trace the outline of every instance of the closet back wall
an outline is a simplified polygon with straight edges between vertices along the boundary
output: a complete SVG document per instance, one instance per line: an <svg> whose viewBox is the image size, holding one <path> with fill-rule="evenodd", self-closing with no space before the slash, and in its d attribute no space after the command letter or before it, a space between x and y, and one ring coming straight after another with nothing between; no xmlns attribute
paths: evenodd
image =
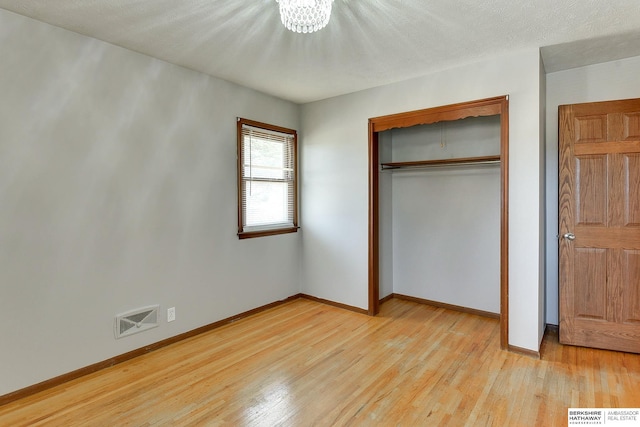
<svg viewBox="0 0 640 427"><path fill-rule="evenodd" d="M381 296L387 295L390 288L394 293L496 313L500 312L500 169L498 164L454 166L408 170L384 171L381 181L382 242L381 257ZM498 116L390 130L381 139L381 145L390 145L381 150L382 161L398 162L494 155L500 153L500 122Z"/></svg>

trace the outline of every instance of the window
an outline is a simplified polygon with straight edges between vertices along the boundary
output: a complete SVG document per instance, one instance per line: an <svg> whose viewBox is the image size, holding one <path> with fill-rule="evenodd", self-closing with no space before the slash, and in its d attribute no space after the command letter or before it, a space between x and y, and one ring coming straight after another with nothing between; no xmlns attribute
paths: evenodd
<svg viewBox="0 0 640 427"><path fill-rule="evenodd" d="M297 132L293 130L239 118L237 123L238 153L238 234L240 239L295 232L297 231Z"/></svg>

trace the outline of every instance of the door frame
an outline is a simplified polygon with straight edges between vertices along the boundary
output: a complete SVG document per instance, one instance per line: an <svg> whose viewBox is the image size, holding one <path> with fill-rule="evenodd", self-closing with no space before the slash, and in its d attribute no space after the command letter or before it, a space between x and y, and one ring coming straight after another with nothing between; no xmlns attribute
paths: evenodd
<svg viewBox="0 0 640 427"><path fill-rule="evenodd" d="M404 128L419 125L458 120L469 117L500 116L500 181L501 185L500 230L500 341L502 350L508 348L509 299L508 266L508 148L509 134L508 95L395 114L370 118L368 125L369 157L369 196L368 263L368 314L374 316L378 314L380 305L379 290L380 253L379 248L379 143L379 132L397 128Z"/></svg>

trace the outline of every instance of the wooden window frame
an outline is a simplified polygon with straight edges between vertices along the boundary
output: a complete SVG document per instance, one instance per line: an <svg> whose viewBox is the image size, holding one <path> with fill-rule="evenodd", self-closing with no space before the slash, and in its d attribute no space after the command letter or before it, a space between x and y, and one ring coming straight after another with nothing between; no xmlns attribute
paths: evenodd
<svg viewBox="0 0 640 427"><path fill-rule="evenodd" d="M239 239L243 239L277 235L297 232L299 227L298 222L298 170L297 145L297 130L237 117L237 186L238 208L238 234ZM266 227L262 229L248 231L244 229L243 221L244 217L242 201L243 199L243 177L242 173L243 163L242 149L243 139L242 131L243 125L249 126L262 129L273 132L288 134L293 137L293 195L294 199L293 204L293 211L292 226L275 227L271 228Z"/></svg>

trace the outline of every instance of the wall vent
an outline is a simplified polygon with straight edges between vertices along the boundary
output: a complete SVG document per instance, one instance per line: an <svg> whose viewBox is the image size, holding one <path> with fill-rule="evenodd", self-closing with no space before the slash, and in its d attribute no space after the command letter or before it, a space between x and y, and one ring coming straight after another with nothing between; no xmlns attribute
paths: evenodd
<svg viewBox="0 0 640 427"><path fill-rule="evenodd" d="M133 310L125 313L119 314L115 317L114 333L116 339L117 339L144 331L158 326L158 313L159 305L154 305Z"/></svg>

